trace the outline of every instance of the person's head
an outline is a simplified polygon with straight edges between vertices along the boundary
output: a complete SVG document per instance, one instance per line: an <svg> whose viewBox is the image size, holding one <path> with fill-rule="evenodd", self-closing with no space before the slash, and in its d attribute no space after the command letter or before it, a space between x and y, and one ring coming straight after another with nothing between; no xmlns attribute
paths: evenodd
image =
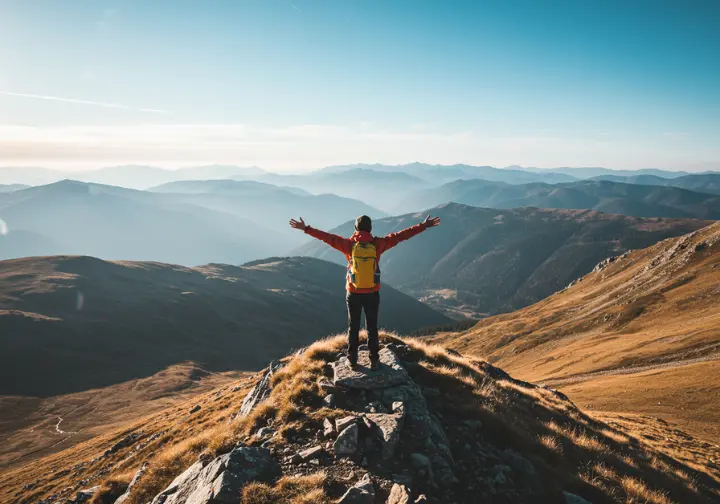
<svg viewBox="0 0 720 504"><path fill-rule="evenodd" d="M366 215L362 215L356 219L355 228L356 231L361 231L372 232L372 222L370 217Z"/></svg>

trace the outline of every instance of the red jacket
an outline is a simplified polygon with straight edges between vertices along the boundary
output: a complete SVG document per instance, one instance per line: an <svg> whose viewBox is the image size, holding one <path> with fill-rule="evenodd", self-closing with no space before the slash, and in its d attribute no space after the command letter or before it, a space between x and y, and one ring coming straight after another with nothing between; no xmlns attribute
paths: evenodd
<svg viewBox="0 0 720 504"><path fill-rule="evenodd" d="M394 247L403 241L410 239L426 229L423 224L418 224L398 232L389 234L384 237L374 237L371 233L364 231L355 231L353 235L349 238L344 238L340 236L316 229L309 226L305 229L305 233L328 244L332 247L343 253L348 261L348 274L346 284L346 288L348 292L357 293L370 293L379 291L380 287L380 282L377 283L373 289L357 289L350 283L350 265L352 258L352 248L354 243L359 242L373 242L376 248L378 265L382 253Z"/></svg>

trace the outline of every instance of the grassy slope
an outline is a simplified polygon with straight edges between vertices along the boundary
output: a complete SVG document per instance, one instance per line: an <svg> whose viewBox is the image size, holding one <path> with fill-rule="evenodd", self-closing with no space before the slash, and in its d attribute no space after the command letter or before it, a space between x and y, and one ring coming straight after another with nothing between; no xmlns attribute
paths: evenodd
<svg viewBox="0 0 720 504"><path fill-rule="evenodd" d="M720 469L716 466L679 460L663 449L646 441L642 434L659 433L670 440L682 441L699 454L708 450L681 432L627 418L610 425L581 411L568 401L550 391L513 380L482 361L450 355L442 349L407 340L410 347L401 357L413 379L424 389L439 392L427 397L430 411L441 419L456 454L461 481L471 481L489 468L475 465L462 447L469 439L456 439L464 420L481 420L477 440L488 450L513 449L533 464L547 489L566 489L584 496L594 503L643 502L666 504L673 502L708 503L720 496ZM0 485L0 501L10 503L46 497L84 480L80 488L102 483L102 496L117 495L144 461L150 461L150 468L132 495L131 503L146 502L202 453L215 454L227 451L237 441L256 443L250 436L258 427L273 419L281 428L273 446L279 451L294 447L292 438L312 436L326 416L343 416L342 411L324 409L317 383L327 361L342 347L342 337L316 343L304 353L290 358L286 367L273 378L274 388L269 400L248 417L228 423L228 417L237 410L250 385L247 381L224 387L90 441L3 475ZM253 504L267 502L292 503L327 502L350 484L342 465L325 467L324 474L309 474L300 480L285 478L274 488L256 484L246 490L244 503ZM134 444L97 458L108 448L131 433L141 433ZM532 483L513 472L512 491ZM201 405L198 413L188 414L194 405ZM396 338L384 335L384 340L398 342ZM506 502L501 493L496 502Z"/></svg>
<svg viewBox="0 0 720 504"><path fill-rule="evenodd" d="M680 423L686 428L712 439L720 438L720 384L707 378L717 374L720 349L720 224L715 224L695 233L661 242L649 248L632 252L588 275L574 285L540 302L516 312L486 319L464 333L439 335L435 340L462 351L485 357L523 379L559 386L581 404L594 409L647 413Z"/></svg>
<svg viewBox="0 0 720 504"><path fill-rule="evenodd" d="M621 254L627 250L646 247L663 239L687 233L712 223L691 219L647 219L582 210L554 210L531 208L518 208L507 210L480 208L452 203L427 211L442 218L442 224L437 228L429 230L383 255L381 262L384 281L436 307L452 312L478 316L512 311L541 300L591 271L598 262L609 256ZM426 214L411 214L374 221L374 232L379 235L398 231L423 219ZM336 261L343 260L342 256L322 243L312 242L297 251L301 254ZM347 237L352 233L353 223L348 223L332 231Z"/></svg>
<svg viewBox="0 0 720 504"><path fill-rule="evenodd" d="M0 394L49 396L87 390L149 376L180 362L193 361L212 371L257 369L270 360L309 343L320 334L333 334L347 327L343 267L310 258L273 258L243 266L211 265L195 268L148 262L110 262L88 257L52 257L0 261ZM448 319L408 296L387 287L383 289L383 308L380 324L406 333L430 325L445 324Z"/></svg>

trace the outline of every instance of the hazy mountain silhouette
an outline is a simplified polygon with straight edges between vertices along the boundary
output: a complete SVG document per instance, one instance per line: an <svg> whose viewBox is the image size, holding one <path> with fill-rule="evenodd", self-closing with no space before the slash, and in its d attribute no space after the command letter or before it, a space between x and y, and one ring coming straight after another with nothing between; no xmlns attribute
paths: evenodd
<svg viewBox="0 0 720 504"><path fill-rule="evenodd" d="M720 196L673 187L625 184L608 181L591 180L552 185L539 183L518 185L501 184L482 180L459 180L434 189L416 192L398 204L398 211L409 211L441 204L449 201L488 208L513 208L527 206L547 208L580 209L594 209L600 211L640 217L689 217L709 219L720 219Z"/></svg>
<svg viewBox="0 0 720 504"><path fill-rule="evenodd" d="M628 177L650 175L668 179L688 175L688 171L673 171L650 168L633 170L623 169L613 169L601 167L563 167L551 168L519 167L518 165L517 169L528 171L539 174L563 174L582 179L586 179L605 176L626 176Z"/></svg>
<svg viewBox="0 0 720 504"><path fill-rule="evenodd" d="M5 258L18 256L11 250L22 250L24 255L73 254L91 255L109 259L153 260L190 265L202 264L211 261L237 263L285 252L293 243L250 220L173 200L164 195L115 187L72 181L63 181L57 183L8 193L0 194L0 218L6 222L9 231L6 236L0 236L1 241L13 244L10 248L0 247L0 257ZM21 231L33 233L21 235Z"/></svg>
<svg viewBox="0 0 720 504"><path fill-rule="evenodd" d="M622 183L676 187L699 192L720 195L720 173L706 173L704 174L693 174L672 178L666 178L650 175L642 175L627 177L612 175L606 175L595 178L599 180L605 180Z"/></svg>
<svg viewBox="0 0 720 504"><path fill-rule="evenodd" d="M517 169L498 168L489 166L475 166L459 164L453 165L434 165L418 162L403 165L361 164L351 165L331 166L320 170L316 173L339 173L361 169L370 170L375 172L404 173L417 177L435 185L441 184L460 179L480 179L517 184L537 182L557 183L575 181L575 177L564 173L546 172L540 172L536 173Z"/></svg>
<svg viewBox="0 0 720 504"><path fill-rule="evenodd" d="M30 186L22 184L1 184L0 187L0 193L11 192L18 190L24 189L30 187Z"/></svg>
<svg viewBox="0 0 720 504"><path fill-rule="evenodd" d="M288 244L298 244L303 237L287 225L289 217L301 216L316 223L320 226L334 226L363 214L367 214L374 218L387 215L361 201L341 197L334 194L313 195L301 189L286 187L280 187L255 181L210 180L198 181L174 182L153 188L151 192L162 193L175 201L188 203L250 219L255 223L287 236Z"/></svg>
<svg viewBox="0 0 720 504"><path fill-rule="evenodd" d="M347 323L344 292L344 269L334 264L309 258L274 258L247 264L241 267L215 264L194 268L144 262L108 262L89 257L49 257L0 261L0 394L51 395L103 386L154 373L172 364L190 360L214 370L259 368L272 358L279 357L324 335L345 330ZM412 298L388 287L383 290L382 326L406 332L426 326L447 323L448 319Z"/></svg>
<svg viewBox="0 0 720 504"><path fill-rule="evenodd" d="M373 234L381 235L401 229L421 220L427 213L441 217L442 225L418 236L383 255L380 264L384 281L437 307L462 315L480 316L517 309L542 299L590 271L602 259L698 229L711 222L687 219L646 219L608 214L587 210L554 210L531 208L504 210L481 208L452 203L420 213L382 219L373 223ZM341 254L321 243L311 242L298 249L297 253L344 263L345 259ZM349 222L332 231L348 237L352 232L353 223Z"/></svg>
<svg viewBox="0 0 720 504"><path fill-rule="evenodd" d="M385 172L362 168L357 168L341 172L321 171L300 175L288 175L270 174L263 176L258 180L278 185L300 188L314 194L332 193L344 197L362 201L382 210L392 209L395 200L417 190L432 187L431 183L409 174L398 172Z"/></svg>

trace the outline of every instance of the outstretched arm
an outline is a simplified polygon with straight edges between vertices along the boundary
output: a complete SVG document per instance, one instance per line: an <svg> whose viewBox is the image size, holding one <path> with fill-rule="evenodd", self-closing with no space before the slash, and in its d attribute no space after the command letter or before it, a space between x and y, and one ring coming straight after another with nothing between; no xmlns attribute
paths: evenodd
<svg viewBox="0 0 720 504"><path fill-rule="evenodd" d="M351 241L340 236L317 229L311 227L305 224L304 220L301 217L300 220L290 219L289 225L295 229L301 230L312 237L322 241L334 248L345 254L348 254L352 246Z"/></svg>
<svg viewBox="0 0 720 504"><path fill-rule="evenodd" d="M389 250L401 242L410 239L428 228L438 226L440 223L440 218L427 216L425 220L421 223L410 227L398 232L390 234L380 239L380 243L382 243L382 251Z"/></svg>

